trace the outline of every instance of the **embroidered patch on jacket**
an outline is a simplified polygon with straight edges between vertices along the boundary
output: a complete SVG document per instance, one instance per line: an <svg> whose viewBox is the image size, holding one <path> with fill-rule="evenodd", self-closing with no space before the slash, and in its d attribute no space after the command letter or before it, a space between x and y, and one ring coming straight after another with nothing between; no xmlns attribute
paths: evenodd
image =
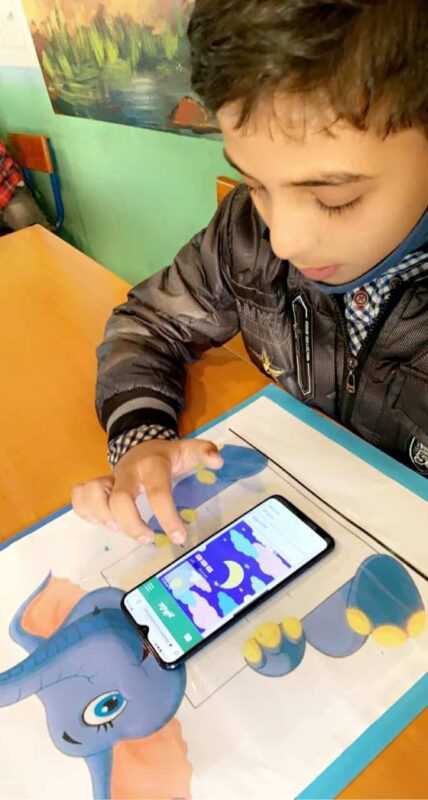
<svg viewBox="0 0 428 800"><path fill-rule="evenodd" d="M428 446L423 443L415 437L413 437L410 442L409 447L409 457L414 467L423 475L428 476Z"/></svg>
<svg viewBox="0 0 428 800"><path fill-rule="evenodd" d="M274 366L269 355L268 355L264 347L262 350L262 353L258 353L251 348L251 350L260 362L263 369L266 374L276 381L282 375L284 371Z"/></svg>

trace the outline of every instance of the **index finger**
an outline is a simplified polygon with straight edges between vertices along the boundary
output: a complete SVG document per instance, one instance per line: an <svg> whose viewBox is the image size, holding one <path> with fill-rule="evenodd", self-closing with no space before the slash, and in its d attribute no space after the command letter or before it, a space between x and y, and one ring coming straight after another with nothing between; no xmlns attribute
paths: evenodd
<svg viewBox="0 0 428 800"><path fill-rule="evenodd" d="M144 486L151 508L159 523L162 529L174 544L181 544L185 541L187 534L183 521L177 511L173 498L171 483L171 465L168 459L164 458L158 458L152 461L150 472L144 476Z"/></svg>
<svg viewBox="0 0 428 800"><path fill-rule="evenodd" d="M133 539L141 540L144 544L153 541L153 533L142 519L139 513L133 495L126 489L119 486L113 488L109 501L111 510L117 523L124 532Z"/></svg>

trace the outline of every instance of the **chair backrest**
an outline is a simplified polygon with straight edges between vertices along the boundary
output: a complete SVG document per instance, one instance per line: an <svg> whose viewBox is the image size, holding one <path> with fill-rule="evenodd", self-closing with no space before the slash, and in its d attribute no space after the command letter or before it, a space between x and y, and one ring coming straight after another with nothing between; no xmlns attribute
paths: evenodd
<svg viewBox="0 0 428 800"><path fill-rule="evenodd" d="M239 182L224 176L219 176L216 180L217 199L217 203L219 206L226 196L235 188L239 185Z"/></svg>
<svg viewBox="0 0 428 800"><path fill-rule="evenodd" d="M8 136L8 142L12 154L19 165L24 168L51 174L55 171L52 161L48 138L42 135L11 133Z"/></svg>
<svg viewBox="0 0 428 800"><path fill-rule="evenodd" d="M64 208L58 175L55 168L52 147L49 139L45 135L14 133L9 133L7 138L9 147L12 154L16 161L22 169L25 180L29 188L33 191L33 183L31 175L31 171L37 171L45 173L49 175L56 208L57 218L55 226L58 231L61 227L64 220Z"/></svg>

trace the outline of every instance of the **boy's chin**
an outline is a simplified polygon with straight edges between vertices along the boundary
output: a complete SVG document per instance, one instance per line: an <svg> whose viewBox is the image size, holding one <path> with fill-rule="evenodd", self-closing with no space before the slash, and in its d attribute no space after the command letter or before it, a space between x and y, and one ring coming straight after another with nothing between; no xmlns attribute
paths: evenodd
<svg viewBox="0 0 428 800"><path fill-rule="evenodd" d="M369 266L365 271L361 272L352 272L345 274L341 276L336 276L335 280L328 281L326 282L333 286L347 285L356 281L360 281L360 284L363 285L365 276L371 269Z"/></svg>
<svg viewBox="0 0 428 800"><path fill-rule="evenodd" d="M350 270L342 269L338 270L335 274L320 280L325 283L329 285L334 286L346 285L355 281L359 280L361 277L361 282L363 282L364 277L372 268L368 267L364 270Z"/></svg>
<svg viewBox="0 0 428 800"><path fill-rule="evenodd" d="M361 278L363 279L365 274L372 268L362 269L355 269L355 267L347 267L341 264L336 264L318 268L308 268L296 267L307 279L319 283L324 283L328 285L335 286L345 285Z"/></svg>

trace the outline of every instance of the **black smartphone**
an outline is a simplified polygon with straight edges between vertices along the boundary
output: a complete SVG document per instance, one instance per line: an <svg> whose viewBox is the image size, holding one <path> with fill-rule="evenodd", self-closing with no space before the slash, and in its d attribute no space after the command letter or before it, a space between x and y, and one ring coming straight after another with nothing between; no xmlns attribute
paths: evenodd
<svg viewBox="0 0 428 800"><path fill-rule="evenodd" d="M328 554L334 547L334 539L283 497L275 495L266 499L124 595L121 605L127 616L131 619L148 648L164 668L171 669L176 667L289 582Z"/></svg>

